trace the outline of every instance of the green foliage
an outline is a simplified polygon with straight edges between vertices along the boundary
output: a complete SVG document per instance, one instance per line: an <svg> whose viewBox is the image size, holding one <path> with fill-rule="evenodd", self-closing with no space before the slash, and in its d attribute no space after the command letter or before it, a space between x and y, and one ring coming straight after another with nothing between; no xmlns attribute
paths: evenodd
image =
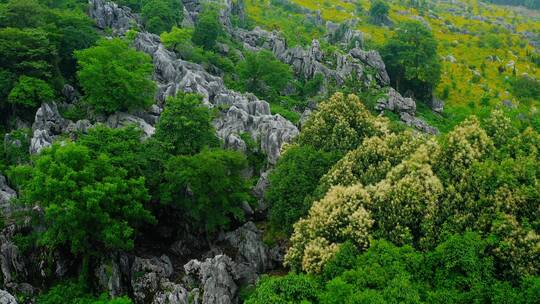
<svg viewBox="0 0 540 304"><path fill-rule="evenodd" d="M520 76L513 79L511 83L511 89L513 94L517 97L524 100L536 100L536 101L540 100L540 81L534 78L523 75L525 76Z"/></svg>
<svg viewBox="0 0 540 304"><path fill-rule="evenodd" d="M182 55L182 57L186 57L185 53L187 48L191 42L193 31L193 29L185 28L180 28L175 26L168 32L164 32L160 34L161 41L167 48L176 52Z"/></svg>
<svg viewBox="0 0 540 304"><path fill-rule="evenodd" d="M46 8L40 4L37 0L11 0L6 3L0 5L0 27L29 28L43 26Z"/></svg>
<svg viewBox="0 0 540 304"><path fill-rule="evenodd" d="M202 47L207 50L211 50L215 48L217 39L223 32L222 26L219 21L219 17L218 13L216 9L210 7L206 7L198 16L198 19L193 33L192 40L194 44Z"/></svg>
<svg viewBox="0 0 540 304"><path fill-rule="evenodd" d="M30 108L36 108L43 103L52 101L54 97L54 93L51 87L44 81L40 79L26 76L21 76L17 83L11 91L8 96L8 102L15 106L20 106Z"/></svg>
<svg viewBox="0 0 540 304"><path fill-rule="evenodd" d="M242 204L251 200L249 194L250 189L249 184L242 176L242 171L247 167L247 162L244 156L237 152L222 150L205 150L193 156L179 156L171 158L166 164L164 174L164 182L161 188L161 202L180 208L187 215L194 225L201 226L210 232L229 224L232 218L240 219L243 215Z"/></svg>
<svg viewBox="0 0 540 304"><path fill-rule="evenodd" d="M146 165L143 155L145 151L144 147L146 143L141 142L142 131L134 126L113 129L102 125L99 125L91 129L77 140L77 144L82 145L88 148L91 155L96 158L102 155L106 155L112 165L118 168L122 168L127 171L127 176L131 178L136 178L141 176Z"/></svg>
<svg viewBox="0 0 540 304"><path fill-rule="evenodd" d="M155 85L151 78L153 69L150 56L144 53L130 49L127 42L117 38L111 40L103 39L94 47L74 52L80 66L77 74L81 85L85 93L85 101L92 106L99 113L113 113L117 111L131 111L145 108L152 102L155 90Z"/></svg>
<svg viewBox="0 0 540 304"><path fill-rule="evenodd" d="M398 247L384 240L374 241L366 252L357 255L355 248L349 244L342 247L331 261L327 264L324 275L314 276L290 274L284 277L265 278L259 282L256 290L245 303L299 303L304 300L314 303L471 303L530 303L538 293L538 277L525 279L515 286L496 279L496 274L492 259L488 256L489 247L488 242L474 233L452 236L432 251L424 253L416 250L410 246Z"/></svg>
<svg viewBox="0 0 540 304"><path fill-rule="evenodd" d="M310 145L319 150L344 153L357 147L362 141L366 137L375 135L386 127L386 123L378 118L373 118L357 96L353 95L346 96L340 93L337 93L328 99L320 103L316 112L312 114L303 127L302 132L298 138L298 142L303 145Z"/></svg>
<svg viewBox="0 0 540 304"><path fill-rule="evenodd" d="M3 147L3 151L1 159L5 160L7 164L13 165L17 165L29 162L29 148L31 133L31 129L20 129L9 132L9 141L5 141ZM2 170L2 166L0 164L0 171Z"/></svg>
<svg viewBox="0 0 540 304"><path fill-rule="evenodd" d="M28 29L4 28L0 30L0 52L2 55L0 58L0 66L2 70L1 91L4 94L1 99L5 99L21 75L49 80L54 76L54 65L57 54L56 48L47 37L47 33L40 29Z"/></svg>
<svg viewBox="0 0 540 304"><path fill-rule="evenodd" d="M430 100L432 96L434 87L439 83L441 75L441 67L437 53L437 43L431 31L419 22L407 22L399 25L394 35L384 46L381 51L382 56L394 87L403 94L410 92L417 98L423 100Z"/></svg>
<svg viewBox="0 0 540 304"><path fill-rule="evenodd" d="M177 97L168 99L165 109L161 116L156 128L155 138L160 141L170 145L170 152L175 155L193 155L199 152L205 147L215 147L219 145L219 141L215 134L215 131L212 122L213 117L211 112L206 106L202 105L202 96L191 94L179 94Z"/></svg>
<svg viewBox="0 0 540 304"><path fill-rule="evenodd" d="M293 77L292 69L287 65L277 60L271 52L267 51L261 51L259 52L246 54L246 60L241 62L238 67L238 72L244 87L245 91L251 92L255 94L259 97L271 101L276 101L279 97L283 89L292 81Z"/></svg>
<svg viewBox="0 0 540 304"><path fill-rule="evenodd" d="M110 299L104 294L97 298L88 292L88 291L82 284L70 281L65 281L54 286L45 293L39 296L37 304L56 304L60 303L81 304L132 304L132 302L129 298L125 297Z"/></svg>
<svg viewBox="0 0 540 304"><path fill-rule="evenodd" d="M389 5L385 2L381 0L374 0L376 1L372 1L371 7L369 12L370 20L372 23L377 24L385 24L388 18L388 14L390 9Z"/></svg>
<svg viewBox="0 0 540 304"><path fill-rule="evenodd" d="M147 0L141 10L141 17L148 31L157 34L168 31L175 25L181 24L182 19L183 9L181 1L169 0Z"/></svg>
<svg viewBox="0 0 540 304"><path fill-rule="evenodd" d="M153 223L155 219L142 205L149 198L142 178L128 178L125 170L114 166L105 154L93 155L87 147L67 142L64 146L56 145L44 150L34 161L34 165L28 176L28 167L20 166L12 169L11 175L27 175L27 179L19 183L22 201L30 205L38 204L43 207L45 214L44 220L47 229L40 237L40 244L50 248L56 248L63 245L68 245L74 254L81 254L86 257L104 250L132 249L135 227L145 222Z"/></svg>
<svg viewBox="0 0 540 304"><path fill-rule="evenodd" d="M311 303L315 302L317 298L316 293L320 287L316 280L308 276L302 275L289 274L281 278L275 277L265 277L259 281L257 289L245 302L247 304L277 304L300 303Z"/></svg>
<svg viewBox="0 0 540 304"><path fill-rule="evenodd" d="M74 51L85 49L94 45L99 37L93 22L86 14L81 11L59 10L53 10L50 19L56 28L54 29L57 40L59 60L59 68L64 76L71 81L75 81L76 67L76 60L74 56Z"/></svg>
<svg viewBox="0 0 540 304"><path fill-rule="evenodd" d="M270 221L274 229L276 229L291 234L293 224L302 217L306 215L311 206L312 200L311 196L321 176L328 171L331 165L335 162L336 158L335 154L318 151L309 146L293 146L288 148L278 162L275 169L271 173L269 177L270 186L266 193L266 199L271 202L270 211Z"/></svg>

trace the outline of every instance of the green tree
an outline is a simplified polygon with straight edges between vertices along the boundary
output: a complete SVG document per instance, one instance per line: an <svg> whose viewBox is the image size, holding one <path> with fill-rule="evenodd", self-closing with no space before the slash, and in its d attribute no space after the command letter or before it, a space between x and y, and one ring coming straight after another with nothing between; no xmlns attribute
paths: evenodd
<svg viewBox="0 0 540 304"><path fill-rule="evenodd" d="M278 162L277 166L271 173L269 177L270 185L266 194L266 199L271 202L270 211L270 221L275 229L284 232L291 233L293 224L301 218L306 215L312 203L311 195L317 186L318 182L322 175L326 173L330 167L336 160L336 156L331 153L318 151L310 146L293 146L288 149Z"/></svg>
<svg viewBox="0 0 540 304"><path fill-rule="evenodd" d="M399 26L392 38L383 46L381 53L394 87L403 94L408 94L412 93L414 97L423 100L431 100L434 88L439 83L441 72L441 68L437 51L437 43L431 31L419 22L405 22Z"/></svg>
<svg viewBox="0 0 540 304"><path fill-rule="evenodd" d="M351 94L347 96L341 93L337 93L327 99L321 102L318 107L317 111L311 115L304 125L301 133L297 140L302 145L312 145L315 149L330 152L334 152L345 153L355 148L362 142L364 138L376 135L387 129L387 124L386 120L372 116L357 96Z"/></svg>
<svg viewBox="0 0 540 304"><path fill-rule="evenodd" d="M150 55L130 49L128 43L118 38L109 40L103 39L94 47L83 50L76 51L75 55L78 61L79 69L77 73L81 86L86 94L85 99L98 113L113 113L117 111L131 111L145 108L151 104L154 96L155 85L151 78L153 69Z"/></svg>
<svg viewBox="0 0 540 304"><path fill-rule="evenodd" d="M136 178L142 175L145 165L145 161L143 155L146 151L144 148L145 144L141 144L142 131L135 126L129 126L122 128L110 128L103 125L99 125L88 130L88 133L78 138L77 143L84 146L88 147L92 157L97 157L102 154L107 156L111 164L116 167L122 168L126 170L129 178Z"/></svg>
<svg viewBox="0 0 540 304"><path fill-rule="evenodd" d="M247 162L244 156L238 152L223 150L206 150L193 156L179 156L171 158L166 165L164 175L164 182L161 189L161 202L178 207L185 212L194 225L199 225L209 231L226 226L230 223L231 217L242 218L243 214L242 203L251 201L249 194L250 189L249 184L242 176L242 171L247 167Z"/></svg>
<svg viewBox="0 0 540 304"><path fill-rule="evenodd" d="M246 304L277 304L300 303L317 303L317 291L320 290L320 286L316 279L300 274L289 274L283 277L263 277L259 282L256 291L247 299Z"/></svg>
<svg viewBox="0 0 540 304"><path fill-rule="evenodd" d="M213 117L211 112L208 107L202 105L202 97L194 94L179 94L177 97L168 99L164 110L156 127L155 139L170 145L171 153L175 155L193 155L199 152L205 147L215 147L219 145L219 141L215 134L215 131L212 122Z"/></svg>
<svg viewBox="0 0 540 304"><path fill-rule="evenodd" d="M36 0L11 0L4 4L0 4L0 27L29 28L35 28L44 25L47 11L47 8L43 6Z"/></svg>
<svg viewBox="0 0 540 304"><path fill-rule="evenodd" d="M386 24L388 21L388 15L390 7L389 6L385 1L379 0L374 0L376 1L372 1L371 7L369 12L370 20L372 23L377 24Z"/></svg>
<svg viewBox="0 0 540 304"><path fill-rule="evenodd" d="M5 82L3 92L9 93L21 75L23 75L48 80L55 76L57 56L57 51L55 45L49 40L47 32L40 29L28 29L4 28L0 30L0 55L0 66L4 72L3 78Z"/></svg>
<svg viewBox="0 0 540 304"><path fill-rule="evenodd" d="M223 30L222 26L219 21L219 16L217 10L213 8L208 7L200 13L197 20L192 38L193 43L197 45L202 47L207 50L211 50L215 47L218 37L222 34Z"/></svg>
<svg viewBox="0 0 540 304"><path fill-rule="evenodd" d="M167 48L172 50L183 55L184 51L187 48L191 46L191 41L193 33L193 30L188 28L180 28L175 26L168 32L163 32L160 36L161 41Z"/></svg>
<svg viewBox="0 0 540 304"><path fill-rule="evenodd" d="M74 54L75 50L80 50L88 48L95 44L99 37L98 33L94 26L94 22L82 11L74 10L52 10L49 22L55 26L52 30L58 46L58 53L60 60L58 63L60 70L67 79L74 81L77 66Z"/></svg>
<svg viewBox="0 0 540 304"><path fill-rule="evenodd" d="M273 101L277 100L281 92L293 79L293 75L291 67L277 60L271 52L267 51L261 51L254 53L247 53L245 61L241 62L238 67L238 72L243 83L245 90L253 93L260 97Z"/></svg>
<svg viewBox="0 0 540 304"><path fill-rule="evenodd" d="M21 106L27 108L35 108L42 103L52 101L54 97L54 93L53 90L48 83L40 79L32 77L25 76L21 76L18 82L8 95L8 100L14 107Z"/></svg>
<svg viewBox="0 0 540 304"><path fill-rule="evenodd" d="M51 148L43 150L35 160L32 169L25 166L15 167L10 174L17 176L23 176L31 169L29 178L19 183L22 202L30 205L39 204L44 210L44 222L46 229L40 236L39 243L49 248L57 248L61 246L69 246L73 254L80 254L83 258L83 275L88 271L89 259L93 256L109 250L129 250L133 248L136 227L143 223L154 223L156 219L143 207L143 203L149 199L143 178L127 178L127 173L124 169L113 166L109 157L103 154L93 156L90 150L86 147L72 143L67 143L63 146L55 144Z"/></svg>
<svg viewBox="0 0 540 304"><path fill-rule="evenodd" d="M157 34L168 31L175 25L179 24L181 22L183 9L182 10L181 1L168 0L150 0L141 8L141 15L142 19L148 31Z"/></svg>

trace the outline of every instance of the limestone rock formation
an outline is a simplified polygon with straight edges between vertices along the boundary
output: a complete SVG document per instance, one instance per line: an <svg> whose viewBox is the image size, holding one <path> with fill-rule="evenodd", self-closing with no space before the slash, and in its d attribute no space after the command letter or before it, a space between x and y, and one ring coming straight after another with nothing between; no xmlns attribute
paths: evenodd
<svg viewBox="0 0 540 304"><path fill-rule="evenodd" d="M17 300L11 294L4 290L0 290L0 304L17 304Z"/></svg>
<svg viewBox="0 0 540 304"><path fill-rule="evenodd" d="M5 217L9 217L13 209L13 207L10 201L17 196L17 193L11 188L9 186L6 181L6 178L2 175L0 175L0 211L4 218Z"/></svg>
<svg viewBox="0 0 540 304"><path fill-rule="evenodd" d="M103 30L109 28L113 30L113 34L122 35L126 33L131 28L136 24L136 16L126 7L120 7L113 2L108 2L104 0L89 0L89 16L96 21L96 26Z"/></svg>
<svg viewBox="0 0 540 304"><path fill-rule="evenodd" d="M276 266L269 256L269 249L262 240L262 232L257 228L253 222L249 222L234 231L226 233L224 236L224 240L228 243L228 245L235 249L235 254L233 258L236 263L246 265L255 274L263 273L267 270L271 269Z"/></svg>
<svg viewBox="0 0 540 304"><path fill-rule="evenodd" d="M158 84L158 91L157 95L158 103L162 105L168 97L173 96L180 92L197 93L201 95L205 104L210 107L220 106L223 110L215 122L218 136L224 140L227 148L244 149L245 145L239 135L243 133L249 134L252 138L261 140L261 148L266 154L270 163L274 165L280 154L280 149L283 144L292 140L298 133L297 128L286 119L278 115L271 115L269 104L265 101L258 100L253 94L243 94L230 90L225 87L222 79L207 72L199 65L176 58L175 54L167 50L161 43L158 36L142 31L135 40L134 46L138 49L147 53L152 56L155 68L154 77Z"/></svg>
<svg viewBox="0 0 540 304"><path fill-rule="evenodd" d="M421 131L425 133L431 134L435 135L439 133L438 129L428 124L423 120L412 115L406 112L402 112L401 114L400 112L400 118L404 123Z"/></svg>
<svg viewBox="0 0 540 304"><path fill-rule="evenodd" d="M383 110L387 110L398 113L406 112L413 115L416 111L416 104L414 100L410 98L405 98L401 96L402 95L391 87L386 95L386 96L379 98L375 107L376 109L381 111Z"/></svg>
<svg viewBox="0 0 540 304"><path fill-rule="evenodd" d="M236 269L236 265L227 255L218 255L212 258L209 258L203 261L193 260L187 263L184 267L186 273L189 277L192 284L198 285L202 291L202 304L230 304L238 302L237 295L239 288L235 281L239 279Z"/></svg>
<svg viewBox="0 0 540 304"><path fill-rule="evenodd" d="M127 113L119 112L108 117L107 121L106 123L108 127L113 128L119 128L124 127L128 125L136 125L142 130L143 134L143 139L151 137L155 132L155 128L151 125L141 118Z"/></svg>
<svg viewBox="0 0 540 304"><path fill-rule="evenodd" d="M43 103L36 113L34 122L32 126L33 136L30 141L30 154L34 154L39 152L44 148L51 146L55 137L63 133L65 133L72 122L63 118L59 113L57 104L54 101L49 103Z"/></svg>
<svg viewBox="0 0 540 304"><path fill-rule="evenodd" d="M131 271L130 275L131 279L131 286L133 290L133 294L134 298L137 303L147 303L151 301L158 291L160 291L161 284L167 282L173 273L173 266L170 260L167 256L164 255L160 257L144 258L136 257L131 267Z"/></svg>
<svg viewBox="0 0 540 304"><path fill-rule="evenodd" d="M385 66L379 54L375 51L368 52L355 48L347 54L334 54L337 58L337 67L330 67L324 60L325 55L322 51L318 40L313 40L311 47L307 49L300 47L288 48L285 40L280 33L275 31L270 32L257 27L250 31L243 29L235 29L232 34L235 39L244 43L244 47L251 50L256 51L263 49L270 50L278 59L287 64L291 65L295 73L309 79L313 78L317 74L322 74L326 81L334 81L341 85L351 77L363 82L368 85L372 83L366 68L369 67L375 71L377 85L384 86L388 85L389 79Z"/></svg>

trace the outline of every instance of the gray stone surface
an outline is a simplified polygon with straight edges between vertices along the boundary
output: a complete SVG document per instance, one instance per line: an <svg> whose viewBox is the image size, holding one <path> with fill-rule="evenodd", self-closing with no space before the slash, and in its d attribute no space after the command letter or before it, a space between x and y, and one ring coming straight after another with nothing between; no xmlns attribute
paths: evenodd
<svg viewBox="0 0 540 304"><path fill-rule="evenodd" d="M6 178L2 175L0 173L0 212L2 212L3 217L8 217L10 216L12 211L13 211L13 207L11 201L11 199L18 197L16 191L11 188L7 183Z"/></svg>
<svg viewBox="0 0 540 304"><path fill-rule="evenodd" d="M11 294L4 290L0 290L0 304L17 304L17 302L15 298Z"/></svg>

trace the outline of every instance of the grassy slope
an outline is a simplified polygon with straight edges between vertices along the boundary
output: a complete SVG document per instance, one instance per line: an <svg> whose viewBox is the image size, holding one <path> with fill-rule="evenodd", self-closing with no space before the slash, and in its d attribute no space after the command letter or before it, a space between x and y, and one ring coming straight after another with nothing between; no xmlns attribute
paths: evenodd
<svg viewBox="0 0 540 304"><path fill-rule="evenodd" d="M443 57L449 55L455 56L456 63L442 61L443 68L442 79L436 91L438 96L442 96L445 90L449 90L444 116L436 115L420 105L419 114L443 131L447 130L470 114L483 115L506 99L519 104L508 90L509 86L507 78L512 76L512 68L499 75L498 66L505 66L513 60L518 75L524 73L540 78L540 68L528 60L527 54L534 50L519 35L513 34L496 24L497 20L516 26L517 31L540 31L540 13L531 11L522 11L518 14L515 9L492 5L479 4L477 0L462 0L462 7L438 2L430 7L438 18L430 18L428 13L423 17L430 25L439 43L439 55ZM271 5L269 0L247 0L248 14L256 24L269 29L277 29L284 32L290 44L307 44L314 38L320 37L324 31L310 25L302 14L286 11ZM367 34L367 46L378 49L392 34L390 29L369 24L365 15L356 15L356 7L349 2L338 0L289 0L300 6L312 10L320 10L324 19L337 22L358 18L358 29ZM400 1L390 0L391 6L390 18L395 22L410 20L411 16L418 15L417 11L399 4ZM487 21L474 20L451 13L449 9L458 9L473 16L480 15ZM520 108L531 113L535 113L536 100L533 104L521 104ZM458 28L468 30L471 34L456 33L449 30L448 23ZM492 62L485 58L492 55L497 56L501 61ZM479 81L473 81L473 70L481 74ZM362 4L365 12L369 10L369 1L365 0Z"/></svg>

